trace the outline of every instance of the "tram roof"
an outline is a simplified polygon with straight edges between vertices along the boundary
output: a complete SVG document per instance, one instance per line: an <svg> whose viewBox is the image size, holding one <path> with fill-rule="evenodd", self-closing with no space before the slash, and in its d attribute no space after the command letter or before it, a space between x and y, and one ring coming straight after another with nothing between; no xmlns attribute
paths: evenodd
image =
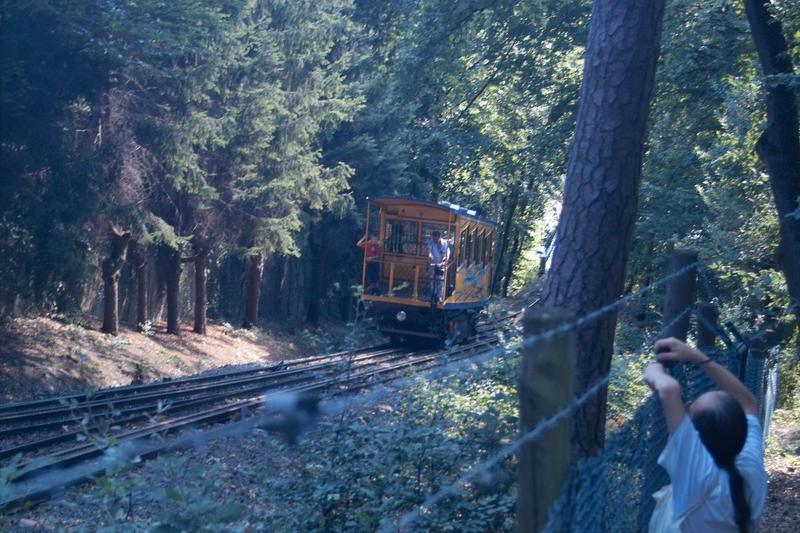
<svg viewBox="0 0 800 533"><path fill-rule="evenodd" d="M384 206L405 205L420 205L448 212L452 212L465 217L477 220L484 223L492 225L497 225L497 223L487 218L478 215L476 211L447 201L436 202L408 197L396 197L383 197L367 198L367 200L373 203Z"/></svg>

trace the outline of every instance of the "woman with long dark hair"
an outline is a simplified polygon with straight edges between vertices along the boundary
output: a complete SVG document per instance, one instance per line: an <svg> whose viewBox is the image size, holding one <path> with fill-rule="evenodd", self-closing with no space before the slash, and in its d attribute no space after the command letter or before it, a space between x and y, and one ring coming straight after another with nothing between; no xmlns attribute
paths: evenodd
<svg viewBox="0 0 800 533"><path fill-rule="evenodd" d="M703 353L674 338L658 340L653 347L658 361L645 368L644 379L658 395L665 417L670 436L667 444L657 461L669 474L671 485L656 493L657 506L650 524L650 531L713 532L753 532L765 505L767 484L763 461L763 440L756 399L734 375ZM721 390L704 393L686 409L683 403L680 384L666 372L662 363L678 361L692 363L702 368Z"/></svg>

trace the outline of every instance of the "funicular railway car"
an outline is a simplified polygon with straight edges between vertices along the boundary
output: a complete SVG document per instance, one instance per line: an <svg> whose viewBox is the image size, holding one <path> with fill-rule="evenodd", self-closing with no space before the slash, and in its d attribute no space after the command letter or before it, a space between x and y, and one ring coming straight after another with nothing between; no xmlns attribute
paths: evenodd
<svg viewBox="0 0 800 533"><path fill-rule="evenodd" d="M368 200L365 235L360 244L365 250L362 271L363 300L371 303L371 309L378 319L378 328L395 343L414 338L425 338L456 343L474 335L477 316L490 297L496 223L479 216L474 211L446 202L437 203L407 198L383 197Z"/></svg>

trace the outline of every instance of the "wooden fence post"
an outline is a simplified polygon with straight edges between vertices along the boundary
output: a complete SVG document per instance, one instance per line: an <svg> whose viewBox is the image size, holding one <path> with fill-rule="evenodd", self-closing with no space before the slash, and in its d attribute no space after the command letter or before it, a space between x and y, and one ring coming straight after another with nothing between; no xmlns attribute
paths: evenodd
<svg viewBox="0 0 800 533"><path fill-rule="evenodd" d="M554 414L569 404L572 399L572 380L574 360L574 329L540 341L524 349L519 385L521 431L525 433L532 430L538 423ZM519 465L517 515L517 530L522 533L539 531L546 523L550 505L557 499L568 471L570 459L569 418L565 417L562 421L522 448ZM572 322L575 316L564 311L537 308L527 310L523 320L525 338Z"/></svg>
<svg viewBox="0 0 800 533"><path fill-rule="evenodd" d="M717 306L709 303L701 303L697 305L697 313L704 320L698 319L697 324L697 347L702 351L709 353L715 351L715 343L717 332L713 328L717 325L719 314Z"/></svg>
<svg viewBox="0 0 800 533"><path fill-rule="evenodd" d="M747 357L744 364L743 379L742 380L755 396L757 400L759 409L759 418L762 424L762 429L764 425L765 410L764 393L767 383L768 372L765 372L770 352L770 346L766 329L766 325L762 325L762 328L749 338ZM756 380L753 376L757 376Z"/></svg>
<svg viewBox="0 0 800 533"><path fill-rule="evenodd" d="M663 416L655 398L649 400L654 407L654 415L643 423L643 431L647 437L648 446L644 454L646 465L639 505L638 530L647 531L654 504L652 493L668 482L665 471L655 466L657 458L666 444L668 432ZM664 302L662 322L665 328L660 338L674 337L685 341L689 330L691 314L687 314L675 323L671 324L695 299L697 271L695 266L668 281ZM684 249L675 249L670 256L668 274L673 274L696 262L698 258L697 252ZM685 383L685 376L676 376L676 378Z"/></svg>
<svg viewBox="0 0 800 533"><path fill-rule="evenodd" d="M668 282L665 296L662 321L665 326L671 322L688 306L694 302L696 293L697 267L692 267L682 274L672 279ZM684 249L675 249L670 256L669 265L669 275L687 267L698 260L698 255L696 251ZM685 342L689 329L691 316L688 314L663 331L663 337L675 337Z"/></svg>

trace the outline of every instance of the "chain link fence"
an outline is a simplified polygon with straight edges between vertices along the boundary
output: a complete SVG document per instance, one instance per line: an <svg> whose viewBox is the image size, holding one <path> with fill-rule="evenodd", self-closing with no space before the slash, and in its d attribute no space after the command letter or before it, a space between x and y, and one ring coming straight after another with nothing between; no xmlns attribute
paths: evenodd
<svg viewBox="0 0 800 533"><path fill-rule="evenodd" d="M646 531L655 503L652 494L670 481L666 471L656 463L658 456L665 446L668 433L660 405L654 394L639 407L628 422L607 437L604 449L599 455L581 460L572 468L559 496L550 509L546 532ZM743 375L745 383L759 401L762 426L766 437L776 402L779 382L777 349L770 350L765 357L749 357L741 359L736 349L723 352L712 352L708 355L737 375ZM679 364L672 369L673 376L681 383L686 401L692 401L702 394L713 389L713 383L703 370L693 365Z"/></svg>

